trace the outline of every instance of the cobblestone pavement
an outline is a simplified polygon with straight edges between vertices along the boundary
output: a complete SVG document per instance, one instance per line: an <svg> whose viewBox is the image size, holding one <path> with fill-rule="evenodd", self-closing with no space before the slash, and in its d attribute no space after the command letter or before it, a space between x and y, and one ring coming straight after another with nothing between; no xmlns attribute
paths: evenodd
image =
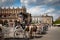
<svg viewBox="0 0 60 40"><path fill-rule="evenodd" d="M53 27L49 28L49 29L46 34L37 36L34 38L30 40L60 40L60 27ZM39 38L39 36L40 36L40 37Z"/></svg>

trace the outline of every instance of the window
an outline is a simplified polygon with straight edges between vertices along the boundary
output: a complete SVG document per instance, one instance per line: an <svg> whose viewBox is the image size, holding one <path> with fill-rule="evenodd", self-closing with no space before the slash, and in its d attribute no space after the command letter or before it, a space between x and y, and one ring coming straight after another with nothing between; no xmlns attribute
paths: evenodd
<svg viewBox="0 0 60 40"><path fill-rule="evenodd" d="M3 16L6 17L6 15Z"/></svg>

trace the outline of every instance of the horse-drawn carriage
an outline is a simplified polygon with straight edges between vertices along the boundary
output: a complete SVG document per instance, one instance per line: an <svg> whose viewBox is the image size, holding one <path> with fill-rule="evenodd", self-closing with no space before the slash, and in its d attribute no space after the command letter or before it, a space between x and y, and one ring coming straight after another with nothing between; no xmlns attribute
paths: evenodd
<svg viewBox="0 0 60 40"><path fill-rule="evenodd" d="M15 27L5 27L2 29L4 34L4 38L25 38L23 37L29 38L33 36L35 35L33 34L37 34L40 33L41 35L42 32L46 32L46 28L47 29L45 25L41 24L33 24L25 26L25 29L24 29L19 25ZM45 28L44 29L44 27L45 27Z"/></svg>
<svg viewBox="0 0 60 40"><path fill-rule="evenodd" d="M4 35L4 38L31 38L31 37L35 35L33 34L38 34L39 33L40 34L44 32L45 33L48 28L48 25L44 24L29 24L31 25L26 25L24 29L23 28L21 25L18 25L15 27L16 26L12 27L4 27L4 25L2 30L4 31L2 31Z"/></svg>

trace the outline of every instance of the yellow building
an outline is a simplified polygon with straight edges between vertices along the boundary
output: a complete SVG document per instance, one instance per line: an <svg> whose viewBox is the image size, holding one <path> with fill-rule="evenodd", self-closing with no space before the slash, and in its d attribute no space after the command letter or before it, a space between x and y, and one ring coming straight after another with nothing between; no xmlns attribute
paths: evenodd
<svg viewBox="0 0 60 40"><path fill-rule="evenodd" d="M51 16L45 15L41 15L43 16L32 16L32 23L46 23L50 25L54 24L53 23L53 17Z"/></svg>
<svg viewBox="0 0 60 40"><path fill-rule="evenodd" d="M41 22L44 23L48 23L46 24L52 25L53 23L53 17L51 16L46 15L42 15L41 18L42 18Z"/></svg>
<svg viewBox="0 0 60 40"><path fill-rule="evenodd" d="M32 23L39 23L41 20L41 16L32 16Z"/></svg>
<svg viewBox="0 0 60 40"><path fill-rule="evenodd" d="M20 7L16 8L13 8L15 7L11 8L10 7L8 8L1 8L0 6L0 24L6 25L4 24L8 24L12 23L10 24L18 23L22 23L24 20L26 23L27 24L31 22L31 14L26 12L26 8L25 7L19 8Z"/></svg>

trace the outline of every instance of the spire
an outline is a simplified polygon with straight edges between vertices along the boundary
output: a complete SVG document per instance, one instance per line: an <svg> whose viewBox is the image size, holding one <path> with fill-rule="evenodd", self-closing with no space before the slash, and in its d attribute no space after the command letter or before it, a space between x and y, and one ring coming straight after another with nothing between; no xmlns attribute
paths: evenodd
<svg viewBox="0 0 60 40"><path fill-rule="evenodd" d="M22 8L24 11L25 12L26 12L25 1L23 0L23 3L21 4Z"/></svg>
<svg viewBox="0 0 60 40"><path fill-rule="evenodd" d="M22 8L26 9L25 5L24 7L23 5Z"/></svg>
<svg viewBox="0 0 60 40"><path fill-rule="evenodd" d="M23 0L23 3L21 4L22 8L26 9L25 5L25 1Z"/></svg>

